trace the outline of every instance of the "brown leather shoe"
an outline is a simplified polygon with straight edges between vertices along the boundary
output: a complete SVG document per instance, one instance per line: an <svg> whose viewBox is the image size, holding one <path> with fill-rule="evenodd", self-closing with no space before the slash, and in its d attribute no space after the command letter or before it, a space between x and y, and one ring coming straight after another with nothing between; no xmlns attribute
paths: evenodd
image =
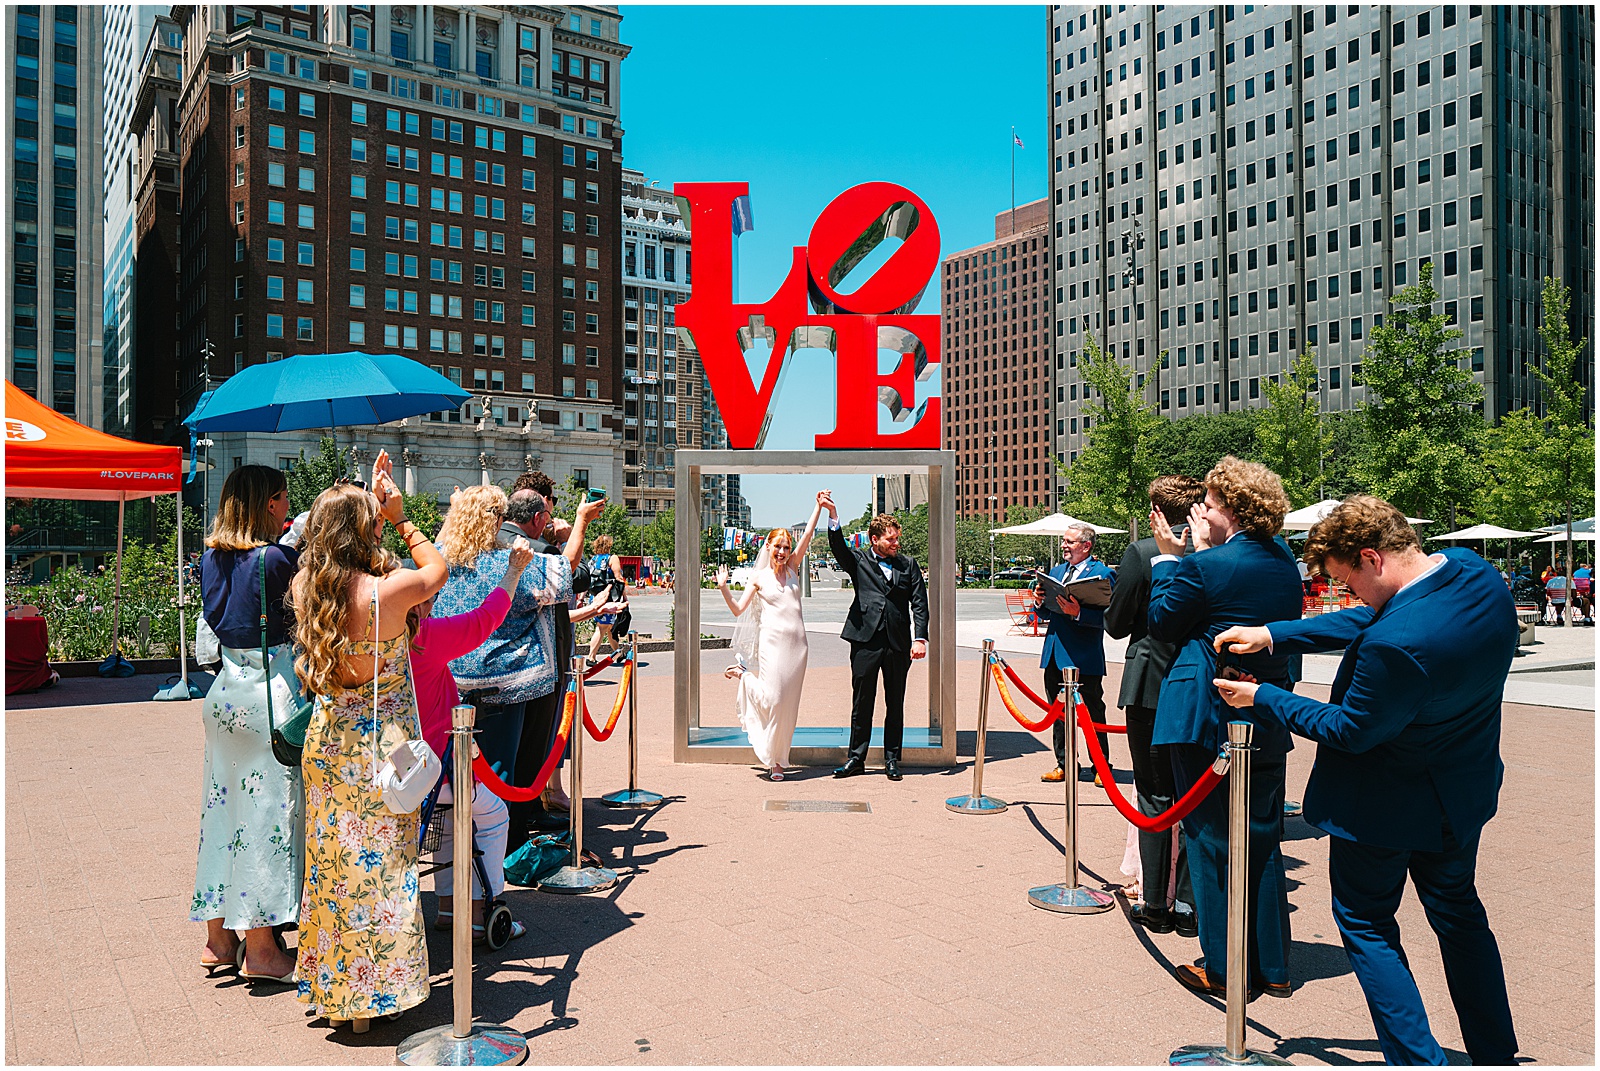
<svg viewBox="0 0 1600 1071"><path fill-rule="evenodd" d="M1205 968L1182 963L1174 969L1174 976L1182 984L1194 992L1226 999L1227 989L1225 984L1211 977ZM1247 995L1247 1002L1252 1002L1262 994L1260 989L1250 991Z"/></svg>
<svg viewBox="0 0 1600 1071"><path fill-rule="evenodd" d="M1040 776L1041 782L1058 783L1063 782L1065 777L1063 768L1059 766Z"/></svg>
<svg viewBox="0 0 1600 1071"><path fill-rule="evenodd" d="M1282 999L1289 999L1292 995L1293 989L1291 983L1265 983L1264 987L1264 991L1266 995Z"/></svg>

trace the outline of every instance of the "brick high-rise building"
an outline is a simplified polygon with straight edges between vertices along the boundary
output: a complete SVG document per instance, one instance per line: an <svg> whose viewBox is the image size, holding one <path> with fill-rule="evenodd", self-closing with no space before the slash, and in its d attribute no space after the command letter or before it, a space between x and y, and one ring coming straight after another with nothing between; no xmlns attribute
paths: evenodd
<svg viewBox="0 0 1600 1071"><path fill-rule="evenodd" d="M474 393L462 408L382 427L340 429L340 443L365 456L388 447L406 491L447 495L453 485L480 480L507 483L527 469L613 486L621 480L622 310L620 275L621 158L619 13L612 7L578 6L202 5L173 9L183 33L181 279L179 296L180 407L186 414L205 388L249 364L295 354L354 351L399 353L429 365ZM212 454L223 471L244 460L287 463L318 435L220 436Z"/></svg>
<svg viewBox="0 0 1600 1071"><path fill-rule="evenodd" d="M1554 274L1573 289L1573 335L1594 337L1594 15L1592 7L1276 5L1195 7L1072 5L1048 7L1052 141L1051 241L1057 386L1068 392L1055 417L1055 450L1070 462L1085 443L1088 426L1075 366L1089 333L1127 362L1162 415L1172 418L1263 405L1261 384L1283 374L1301 348L1315 349L1323 409L1350 409L1365 399L1359 370L1370 331L1388 311L1390 299L1432 261L1442 310L1460 328L1491 419L1523 405L1541 406L1530 367L1542 358L1536 333L1541 279Z"/></svg>
<svg viewBox="0 0 1600 1071"><path fill-rule="evenodd" d="M995 241L951 254L941 267L942 375L945 448L957 451L957 507L959 515L1003 520L1010 505L1049 505L1055 484L1051 448L1051 312L1048 243L1049 204L1044 198L995 215Z"/></svg>

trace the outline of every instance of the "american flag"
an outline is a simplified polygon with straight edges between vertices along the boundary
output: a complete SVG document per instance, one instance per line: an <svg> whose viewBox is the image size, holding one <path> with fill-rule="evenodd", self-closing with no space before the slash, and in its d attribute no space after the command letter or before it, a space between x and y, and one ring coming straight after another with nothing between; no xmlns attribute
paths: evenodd
<svg viewBox="0 0 1600 1071"><path fill-rule="evenodd" d="M1013 141L1017 148L1026 148L1023 142L1013 129Z"/></svg>

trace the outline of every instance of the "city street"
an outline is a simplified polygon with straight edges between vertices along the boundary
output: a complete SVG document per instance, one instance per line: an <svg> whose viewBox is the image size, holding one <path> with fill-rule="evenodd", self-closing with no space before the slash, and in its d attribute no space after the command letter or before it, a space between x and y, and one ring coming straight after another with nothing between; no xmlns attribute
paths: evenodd
<svg viewBox="0 0 1600 1071"><path fill-rule="evenodd" d="M610 893L569 899L513 888L507 899L531 932L497 953L477 952L475 1012L528 1033L534 1063L1152 1064L1181 1044L1222 1041L1220 1003L1190 995L1167 972L1198 954L1197 942L1142 932L1123 913L1065 917L1030 907L1026 889L1061 879L1062 788L1037 781L1048 762L1043 745L992 704L985 790L1013 804L1002 816L954 815L942 800L968 791L978 679L976 651L963 647L958 677L960 766L950 770L911 770L899 785L875 776L837 782L817 768L776 786L745 766L671 764L671 653L651 654L640 676L640 784L669 797L655 812L619 812L588 804L586 840L623 878ZM58 689L8 702L6 885L6 1060L15 1063L391 1063L395 1044L414 1031L450 1021L449 935L430 932L431 1000L360 1038L308 1018L290 988L207 978L196 962L203 928L186 920L194 870L202 744L198 705L147 702L158 680L66 679ZM1478 882L1504 955L1523 1055L1541 1065L1594 1062L1592 669L1557 671L1550 683L1590 697L1573 706L1506 705L1501 811L1484 833ZM1301 1063L1377 1063L1372 1026L1330 919L1321 833L1290 819L1285 847L1291 881L1294 998L1252 1003L1249 1044ZM848 706L849 676L834 626L846 606L837 590L807 601L812 653L801 724L838 724ZM1409 894L1400 918L1435 1031L1455 1062L1466 1062L1431 934ZM1128 826L1084 782L1079 843L1085 883L1118 882ZM590 797L626 784L625 735L585 749ZM870 813L780 813L764 809L768 800L866 802ZM961 633L1000 614L997 592L960 593ZM1592 630L1539 630L1551 647L1592 655ZM641 631L666 618L670 597L652 594L634 600ZM1290 797L1302 791L1314 749L1302 743L1289 757ZM1130 790L1126 749L1112 744L1121 789ZM707 706L726 701L720 676L707 675ZM909 721L926 686L913 673ZM1029 658L1012 662L1036 682Z"/></svg>

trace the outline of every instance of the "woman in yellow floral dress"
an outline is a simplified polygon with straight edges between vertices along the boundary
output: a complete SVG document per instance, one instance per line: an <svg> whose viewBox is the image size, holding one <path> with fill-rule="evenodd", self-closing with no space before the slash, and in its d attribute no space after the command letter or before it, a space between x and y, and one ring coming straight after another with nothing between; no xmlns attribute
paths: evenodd
<svg viewBox="0 0 1600 1071"><path fill-rule="evenodd" d="M300 913L297 965L299 997L335 1025L349 1020L359 1033L378 1015L395 1015L428 999L429 975L417 875L419 815L391 813L377 785L377 770L401 741L422 738L408 658L407 611L437 593L449 571L434 545L404 517L401 496L391 480L387 455L381 453L374 471L374 495L354 485L338 485L322 493L312 507L292 593L300 653L296 671L317 700L305 744L302 769L306 790L306 880ZM378 544L385 519L392 523L410 550L416 569L406 570Z"/></svg>

